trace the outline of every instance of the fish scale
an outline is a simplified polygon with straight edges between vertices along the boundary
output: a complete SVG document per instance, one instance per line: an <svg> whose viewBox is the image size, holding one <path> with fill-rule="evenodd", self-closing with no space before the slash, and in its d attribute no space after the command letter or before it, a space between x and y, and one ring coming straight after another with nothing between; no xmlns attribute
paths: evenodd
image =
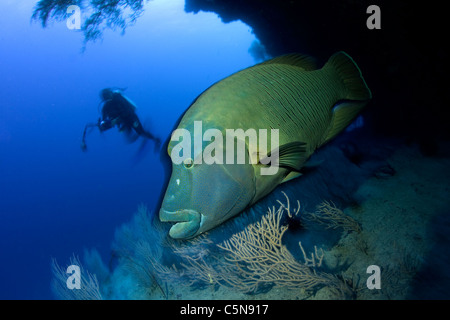
<svg viewBox="0 0 450 320"><path fill-rule="evenodd" d="M249 78L245 73L252 73L258 75L253 77L253 84L249 95L253 95L259 99L268 102L257 104L260 106L259 115L270 114L270 117L265 117L265 122L273 124L270 127L279 128L282 133L289 136L289 141L293 141L296 139L304 139L313 144L314 149L320 142L320 138L327 125L326 120L331 117L331 107L336 100L334 92L328 95L316 93L324 91L328 92L322 81L316 80L321 78L324 72L320 71L303 71L295 66L281 65L262 65L247 69L233 76L234 77L242 77L242 79L232 79L238 83L245 81ZM317 120L317 114L323 114L322 118ZM316 82L307 87L302 84ZM245 106L251 108L253 105L246 104ZM250 122L256 119L249 119ZM314 91L312 96L310 91ZM304 129L309 127L309 131ZM293 73L297 71L296 75Z"/></svg>
<svg viewBox="0 0 450 320"><path fill-rule="evenodd" d="M332 56L322 68L318 69L310 58L299 55L289 55L276 58L238 72L214 84L201 94L186 111L178 125L178 129L185 129L197 139L202 132L195 133L195 121L202 121L202 130L219 129L224 137L226 129L258 130L267 129L268 141L272 141L270 129L279 129L278 152L268 152L268 164L264 161L240 164L228 163L199 164L187 167L182 164L173 164L172 173L159 214L161 221L175 223L168 232L171 237L179 239L191 238L215 227L246 209L271 192L281 183L297 177L304 164L316 148L329 141L342 131L352 121L371 98L371 93L353 59L345 53L339 52ZM244 147L247 155L253 155L255 150L262 151L249 140ZM167 152L171 155L171 150L178 144L175 139L169 143ZM220 150L228 151L222 146Z"/></svg>

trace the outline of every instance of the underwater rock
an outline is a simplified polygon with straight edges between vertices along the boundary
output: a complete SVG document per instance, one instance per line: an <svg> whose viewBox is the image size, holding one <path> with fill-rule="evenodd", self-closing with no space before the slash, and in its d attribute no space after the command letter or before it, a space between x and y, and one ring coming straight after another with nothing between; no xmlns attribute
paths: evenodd
<svg viewBox="0 0 450 320"><path fill-rule="evenodd" d="M386 165L381 167L374 173L375 177L380 179L392 177L396 172L394 168L393 169L390 165Z"/></svg>
<svg viewBox="0 0 450 320"><path fill-rule="evenodd" d="M369 16L366 11L372 2L367 0L359 1L350 0L338 1L298 1L282 0L278 1L262 0L258 1L226 0L186 0L185 12L216 12L224 23L239 20L252 27L254 33L271 56L294 52L300 52L324 59L337 50L344 50L356 58L360 66L364 70L367 82L374 94L373 108L368 108L369 121L377 132L398 137L409 137L415 140L421 140L426 133L428 141L437 140L437 137L449 139L450 135L446 105L447 95L445 76L448 69L448 61L444 46L431 35L446 29L445 10L436 10L434 6L425 6L420 3L383 1L376 1L381 11L381 30L369 30L365 24ZM420 17L420 24L416 17Z"/></svg>

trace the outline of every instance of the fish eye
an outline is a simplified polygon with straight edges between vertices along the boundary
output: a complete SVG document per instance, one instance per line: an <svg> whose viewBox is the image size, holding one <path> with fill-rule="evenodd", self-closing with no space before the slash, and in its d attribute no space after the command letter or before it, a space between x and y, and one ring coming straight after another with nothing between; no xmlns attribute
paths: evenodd
<svg viewBox="0 0 450 320"><path fill-rule="evenodd" d="M184 160L183 163L184 167L187 169L189 169L193 167L194 163L193 159L192 158L188 158Z"/></svg>

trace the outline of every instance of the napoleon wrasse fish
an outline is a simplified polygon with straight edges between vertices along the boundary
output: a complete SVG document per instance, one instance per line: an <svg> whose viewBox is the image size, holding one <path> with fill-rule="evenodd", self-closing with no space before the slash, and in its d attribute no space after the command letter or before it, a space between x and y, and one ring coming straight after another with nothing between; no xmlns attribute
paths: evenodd
<svg viewBox="0 0 450 320"><path fill-rule="evenodd" d="M168 234L173 238L180 239L191 238L215 227L246 209L273 190L279 184L299 176L301 168L316 149L329 141L349 125L371 98L371 93L364 80L358 67L351 57L342 51L332 55L321 69L317 68L311 58L295 54L278 57L238 72L214 84L200 95L183 115L178 127L198 135L193 129L194 122L201 121L204 129L215 128L225 133L226 129L278 129L279 138L278 161L276 174L262 176L260 168L268 165L262 162L241 164L231 163L200 164L192 159L179 164L172 163L172 173L159 214L161 222L175 222ZM258 150L258 146L249 145L250 141L245 141L245 149L249 157L252 150ZM176 145L176 141L171 140L168 146L169 156ZM200 154L194 154L194 158Z"/></svg>

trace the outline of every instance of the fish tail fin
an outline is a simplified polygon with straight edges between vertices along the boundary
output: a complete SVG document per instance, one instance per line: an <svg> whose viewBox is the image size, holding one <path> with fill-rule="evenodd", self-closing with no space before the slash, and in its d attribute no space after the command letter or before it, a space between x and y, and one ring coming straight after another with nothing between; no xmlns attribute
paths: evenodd
<svg viewBox="0 0 450 320"><path fill-rule="evenodd" d="M341 97L337 104L333 106L331 123L323 138L322 145L332 139L349 125L364 107L372 96L371 92L362 76L360 69L349 55L344 52L339 52L332 55L324 67L327 71L335 73L343 86L343 92Z"/></svg>
<svg viewBox="0 0 450 320"><path fill-rule="evenodd" d="M371 99L372 95L370 90L367 85L363 77L359 68L352 58L345 52L341 51L342 52L338 52L331 56L327 63L325 64L324 69L328 69L330 68L334 70L345 88L345 92L342 98L350 100L367 100Z"/></svg>

